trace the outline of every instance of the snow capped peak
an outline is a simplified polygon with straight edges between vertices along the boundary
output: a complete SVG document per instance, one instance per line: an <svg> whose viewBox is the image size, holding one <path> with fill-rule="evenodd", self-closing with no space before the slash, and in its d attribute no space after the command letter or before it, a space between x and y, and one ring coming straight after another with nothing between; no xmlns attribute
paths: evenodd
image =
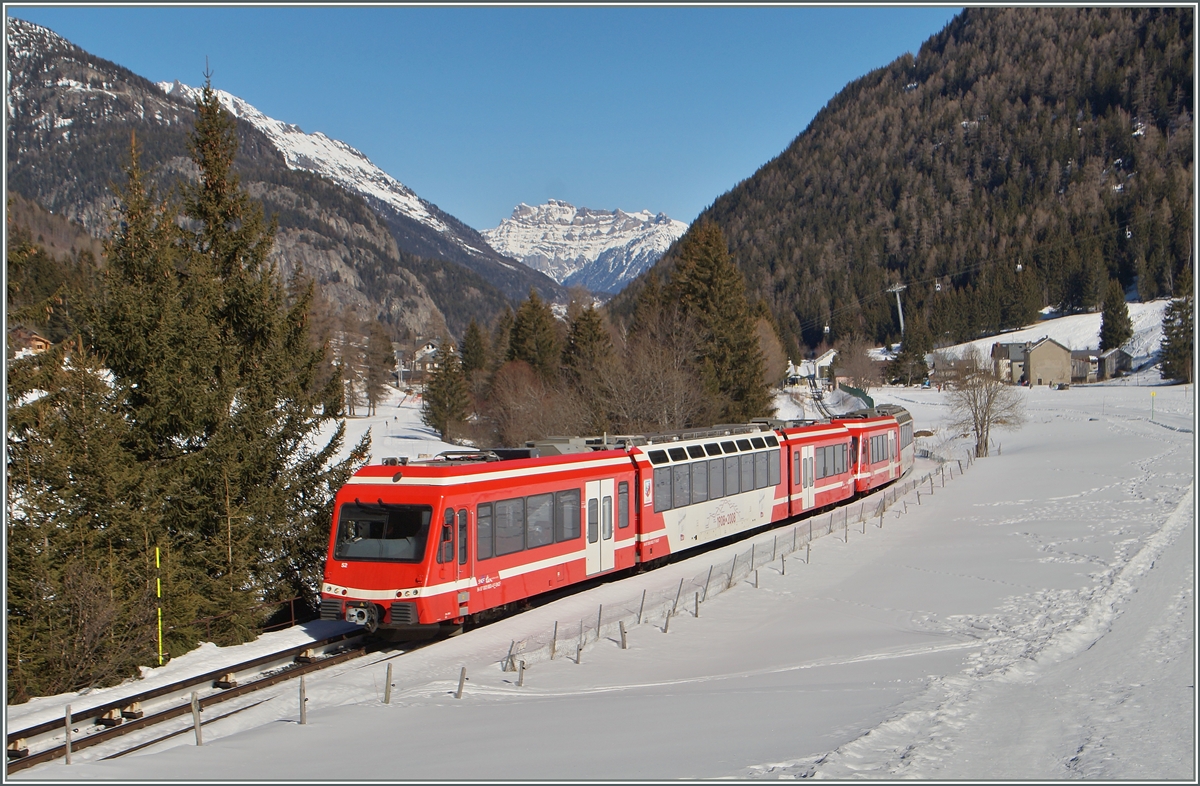
<svg viewBox="0 0 1200 786"><path fill-rule="evenodd" d="M671 219L664 214L643 210L631 213L618 208L612 211L577 207L564 200L550 199L542 205L517 204L510 217L494 228L480 232L497 251L520 260L528 266L545 273L561 283L579 284L595 291L615 292L654 263L687 228L685 223Z"/></svg>
<svg viewBox="0 0 1200 786"><path fill-rule="evenodd" d="M342 141L331 138L319 131L307 135L299 126L271 118L244 100L223 90L213 90L220 104L233 115L248 122L264 134L282 154L289 168L309 171L330 179L347 190L384 205L420 223L453 237L448 226L435 215L430 205L403 184L373 164L366 155ZM156 83L163 93L195 104L203 90L176 81Z"/></svg>

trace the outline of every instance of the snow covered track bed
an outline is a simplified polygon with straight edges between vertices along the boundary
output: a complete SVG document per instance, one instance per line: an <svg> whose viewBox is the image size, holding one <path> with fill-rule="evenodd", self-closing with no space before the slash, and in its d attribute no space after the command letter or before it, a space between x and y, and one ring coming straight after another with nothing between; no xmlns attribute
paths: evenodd
<svg viewBox="0 0 1200 786"><path fill-rule="evenodd" d="M956 460L924 487L890 503L884 516L857 520L858 506L814 519L810 563L803 542L809 522L801 522L796 550L782 564L778 553L790 549L791 524L664 567L575 594L394 659L390 703L384 704L386 663L309 678L307 725L299 726L296 690L213 725L198 748L188 735L118 759L76 763L64 771L61 760L20 773L16 779L457 780L750 778L1103 779L1194 779L1194 391L1178 387L1136 388L1131 384L1024 390L1030 422L1021 432L1003 434L1002 450L960 472ZM920 427L939 431L921 446L957 460L964 448L941 431L946 401L937 391L886 389L871 393L909 408ZM504 670L510 648L525 671ZM455 698L463 667L468 671L461 698ZM548 645L558 623L555 659ZM585 647L575 654L582 620Z"/></svg>
<svg viewBox="0 0 1200 786"><path fill-rule="evenodd" d="M190 711L191 695L198 695L201 709L214 706L309 672L335 665L365 652L361 633L350 631L253 658L248 661L224 665L218 669L133 693L122 691L119 698L98 703L74 704L71 715L71 752L108 744L133 732L164 724ZM24 754L9 760L6 772L11 774L66 755L66 720L66 715L7 732L9 751L20 751ZM156 737L128 745L116 752L106 749L99 755L85 755L84 758L112 758L156 742ZM253 705L244 704L236 712Z"/></svg>

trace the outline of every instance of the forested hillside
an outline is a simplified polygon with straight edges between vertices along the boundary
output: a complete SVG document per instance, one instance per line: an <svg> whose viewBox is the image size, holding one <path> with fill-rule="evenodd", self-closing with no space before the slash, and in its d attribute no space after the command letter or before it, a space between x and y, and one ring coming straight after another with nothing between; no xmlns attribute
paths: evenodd
<svg viewBox="0 0 1200 786"><path fill-rule="evenodd" d="M1030 322L1044 305L1084 311L1098 307L1111 278L1149 298L1170 295L1191 272L1193 196L1193 10L1189 8L968 8L919 50L850 84L826 106L784 152L714 202L692 226L711 220L723 229L733 258L746 277L748 298L766 301L790 352L860 335L874 342L897 341L901 333L892 284L908 285L902 296L907 327L928 328L930 343L954 342ZM616 312L630 313L639 284L613 302ZM676 261L678 243L650 274L662 277Z"/></svg>

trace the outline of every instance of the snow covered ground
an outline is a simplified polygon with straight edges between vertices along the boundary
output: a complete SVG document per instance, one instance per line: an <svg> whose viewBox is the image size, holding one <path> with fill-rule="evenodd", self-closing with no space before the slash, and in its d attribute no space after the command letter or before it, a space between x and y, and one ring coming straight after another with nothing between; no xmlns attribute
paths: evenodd
<svg viewBox="0 0 1200 786"><path fill-rule="evenodd" d="M301 727L294 688L246 712L205 726L205 746L196 748L189 734L116 760L96 761L80 750L68 770L61 760L11 776L13 780L313 780L798 778L1044 779L1048 778L1195 779L1195 630L1194 387L1158 385L1155 371L1117 382L1058 391L1024 388L1030 422L1021 432L999 432L1000 452L934 484L933 494L909 492L879 520L822 534L820 517L808 565L803 546L783 564L764 555L791 537L791 527L730 545L663 568L590 589L395 659L391 704L383 704L384 663L309 677L307 724ZM349 420L349 437L371 425L376 456L433 453L446 448L421 426L414 401L386 403L375 418ZM934 390L887 388L871 391L877 401L902 403L933 436L917 443L953 460L966 456L966 443L945 433L946 396ZM244 648L205 647L147 675L209 670L250 648L320 633L315 628L270 634ZM61 696L8 708L9 723L40 711L54 715L85 697ZM513 646L527 666L523 680L500 666ZM712 566L712 588L696 614L695 597ZM736 555L742 568L728 591L725 578ZM627 620L628 649L621 650L617 618ZM588 640L578 663L574 654L581 625ZM461 699L453 698L463 666L469 676ZM757 555L758 587L747 567L752 547ZM557 654L551 661L548 644L557 622ZM677 592L682 612L665 622ZM647 598L641 625L634 624L643 592Z"/></svg>

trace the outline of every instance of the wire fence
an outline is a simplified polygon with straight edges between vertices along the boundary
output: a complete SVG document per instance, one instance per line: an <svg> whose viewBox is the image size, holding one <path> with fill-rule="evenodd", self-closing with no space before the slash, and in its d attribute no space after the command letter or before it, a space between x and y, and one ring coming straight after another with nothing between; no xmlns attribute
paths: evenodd
<svg viewBox="0 0 1200 786"><path fill-rule="evenodd" d="M918 505L957 475L963 474L974 462L970 455L962 460L944 458L924 449L917 449L916 456L939 461L939 466L921 476L889 487L873 495L871 499L839 506L831 511L779 526L752 539L749 548L689 578L685 577L676 586L643 592L622 601L598 606L595 614L587 618L557 621L551 630L512 642L498 662L502 671L517 671L535 663L564 658L581 663L589 646L606 640L623 648L626 631L637 625L653 625L668 633L671 618L679 614L700 615L704 602L747 580L758 581L755 571L767 566L776 566L785 573L787 558L799 551L810 553L809 544L822 537L841 536L848 542L851 529L859 529L864 534L868 523L882 528L886 512L903 504L897 515L907 511L910 494Z"/></svg>

